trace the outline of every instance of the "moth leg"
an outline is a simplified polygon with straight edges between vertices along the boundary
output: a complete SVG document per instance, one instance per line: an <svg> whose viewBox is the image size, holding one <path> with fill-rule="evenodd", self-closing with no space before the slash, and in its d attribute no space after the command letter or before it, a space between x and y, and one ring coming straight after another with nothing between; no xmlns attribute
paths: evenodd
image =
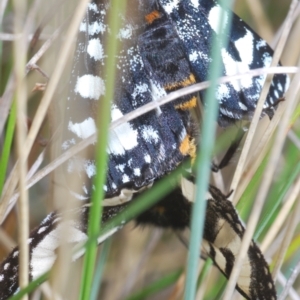
<svg viewBox="0 0 300 300"><path fill-rule="evenodd" d="M217 172L222 169L228 165L238 149L238 148L240 145L242 139L243 139L245 132L240 128L237 133L235 137L230 146L226 152L220 163L218 165L214 163L213 162L211 168L213 172Z"/></svg>

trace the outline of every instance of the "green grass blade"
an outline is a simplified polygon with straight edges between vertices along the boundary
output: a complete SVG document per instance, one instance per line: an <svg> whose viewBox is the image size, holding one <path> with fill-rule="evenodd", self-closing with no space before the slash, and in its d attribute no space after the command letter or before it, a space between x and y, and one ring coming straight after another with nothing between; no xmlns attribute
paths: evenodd
<svg viewBox="0 0 300 300"><path fill-rule="evenodd" d="M227 281L226 277L222 274L220 274L220 275L217 282L219 283L216 285L211 289L210 290L204 298L204 300L218 299L222 299L222 295L224 292L227 282Z"/></svg>
<svg viewBox="0 0 300 300"><path fill-rule="evenodd" d="M9 300L19 300L23 298L23 296L28 294L31 292L32 292L39 286L48 279L49 279L50 273L51 272L47 272L33 281L30 282L26 288L22 289L16 294L9 298Z"/></svg>
<svg viewBox="0 0 300 300"><path fill-rule="evenodd" d="M142 290L138 292L133 295L129 296L126 300L142 300L152 296L156 293L175 283L178 279L182 273L182 269L178 271L174 272L167 275L159 279L152 283Z"/></svg>
<svg viewBox="0 0 300 300"><path fill-rule="evenodd" d="M99 294L101 283L101 281L103 273L105 266L106 261L108 256L111 245L111 239L108 240L103 243L103 244L99 258L97 264L95 273L92 287L91 296L90 300L96 300L99 298L97 298Z"/></svg>
<svg viewBox="0 0 300 300"><path fill-rule="evenodd" d="M247 220L251 211L251 208L253 204L252 201L255 196L259 186L264 171L266 166L267 160L268 159L264 158L261 164L258 168L254 175L251 179L247 187L243 193L236 207L242 220Z"/></svg>
<svg viewBox="0 0 300 300"><path fill-rule="evenodd" d="M290 169L290 173L287 179L283 179L283 185L275 185L272 190L271 194L269 198L266 206L261 216L261 220L258 224L256 232L254 236L254 240L258 239L265 229L269 227L273 222L278 212L278 209L284 198L286 194L300 173L300 161L295 165L289 165Z"/></svg>
<svg viewBox="0 0 300 300"><path fill-rule="evenodd" d="M107 53L109 53L104 73L106 76L106 89L105 96L99 100L98 114L99 118L98 123L98 136L96 150L96 158L97 172L95 178L94 185L96 188L92 196L92 204L90 212L88 228L88 236L93 236L97 234L101 223L102 209L102 205L101 201L104 197L104 193L103 186L106 179L107 167L107 157L106 148L108 137L108 132L110 117L111 101L114 97L116 66L116 57L119 41L118 39L113 38L108 41L106 49ZM81 285L80 300L90 299L90 295L97 250L97 240L87 245L82 277ZM115 38L120 27L121 18L117 17L125 9L126 1L119 1L115 0L111 2L111 8L109 18L109 27L111 31L111 36Z"/></svg>
<svg viewBox="0 0 300 300"><path fill-rule="evenodd" d="M207 276L213 265L213 263L212 259L208 258L205 262L200 274L198 278L197 285L197 287L201 287L200 286L204 281Z"/></svg>
<svg viewBox="0 0 300 300"><path fill-rule="evenodd" d="M211 158L215 136L216 123L218 107L218 104L215 98L215 93L217 85L217 79L221 73L221 62L220 49L225 45L229 30L229 26L225 26L225 29L219 37L214 36L212 47L212 53L213 61L209 70L211 85L207 92L205 101L206 105L206 110L204 115L203 122L201 129L201 143L198 155L199 159L197 163L197 182L195 203L192 211L191 230L191 234L189 248L187 274L184 299L189 300L194 300L196 295L197 275L198 261L200 253L200 247L203 231L203 224L206 205L205 196L208 186L211 161ZM225 13L220 14L219 28L221 33L222 26L225 22ZM228 10L227 17L227 24L231 24L231 14ZM227 1L226 7L231 7L231 1Z"/></svg>
<svg viewBox="0 0 300 300"><path fill-rule="evenodd" d="M11 150L11 147L13 139L16 120L16 105L14 101L13 103L8 120L4 142L2 154L0 160L0 196L2 193L2 191L5 179L7 168L9 158Z"/></svg>
<svg viewBox="0 0 300 300"><path fill-rule="evenodd" d="M107 234L110 230L119 226L124 226L128 222L152 206L173 190L177 185L182 172L183 167L184 168L191 163L187 162L182 165L182 168L177 169L167 176L160 180L150 189L139 196L133 201L120 213L102 226L101 231L94 235L89 237L85 244L85 246L96 241L98 237Z"/></svg>

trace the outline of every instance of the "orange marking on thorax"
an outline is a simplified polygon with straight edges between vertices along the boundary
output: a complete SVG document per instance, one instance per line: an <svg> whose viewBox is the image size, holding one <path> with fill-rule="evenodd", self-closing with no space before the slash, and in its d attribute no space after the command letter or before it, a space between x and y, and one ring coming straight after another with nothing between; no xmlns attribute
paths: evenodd
<svg viewBox="0 0 300 300"><path fill-rule="evenodd" d="M159 11L155 10L153 11L147 15L145 17L146 22L149 24L150 24L157 19L161 17L161 13Z"/></svg>
<svg viewBox="0 0 300 300"><path fill-rule="evenodd" d="M196 107L197 103L197 99L194 95L194 97L192 97L189 101L179 104L175 106L176 109L185 110L190 109Z"/></svg>
<svg viewBox="0 0 300 300"><path fill-rule="evenodd" d="M195 83L196 83L196 82L195 78L193 74L190 74L189 77L188 77L182 81L177 82L173 83L170 83L164 86L166 90L173 90L175 88L182 87L186 87Z"/></svg>
<svg viewBox="0 0 300 300"><path fill-rule="evenodd" d="M193 138L188 134L187 134L181 143L180 147L179 148L180 152L185 156L188 155L193 159L192 162L196 157L196 150L195 139Z"/></svg>

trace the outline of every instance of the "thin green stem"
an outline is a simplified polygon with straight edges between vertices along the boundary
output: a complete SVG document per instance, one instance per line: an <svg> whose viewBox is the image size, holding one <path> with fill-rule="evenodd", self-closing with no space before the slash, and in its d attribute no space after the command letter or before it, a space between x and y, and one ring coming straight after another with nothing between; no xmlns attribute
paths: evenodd
<svg viewBox="0 0 300 300"><path fill-rule="evenodd" d="M5 138L3 147L3 151L0 160L0 195L2 194L3 184L4 186L5 177L7 169L8 162L11 150L12 141L13 141L14 132L16 121L16 106L15 102L13 102L8 120L8 124L7 125Z"/></svg>
<svg viewBox="0 0 300 300"><path fill-rule="evenodd" d="M101 281L105 265L109 252L109 251L111 244L111 239L108 240L103 243L103 245L98 260L94 277L92 288L91 296L90 300L96 300L99 298L97 298L99 294L101 283Z"/></svg>
<svg viewBox="0 0 300 300"><path fill-rule="evenodd" d="M206 207L205 195L209 184L210 165L215 136L217 114L218 110L218 103L215 98L215 92L217 88L217 80L221 73L221 59L220 50L225 45L229 30L228 24L231 24L231 12L228 10L222 12L219 16L218 32L221 32L221 34L214 36L212 47L212 54L213 60L208 73L210 75L211 85L207 92L205 100L206 108L201 129L201 144L199 148L197 166L197 178L196 197L192 212L191 229L191 235L189 247L188 263L186 284L185 285L185 294L184 299L189 300L194 300L196 294L197 278L198 260L200 253L200 248L203 232L204 218ZM231 1L226 1L226 7L231 7ZM227 21L224 30L222 28L225 23L225 12L227 16Z"/></svg>
<svg viewBox="0 0 300 300"><path fill-rule="evenodd" d="M23 289L22 289L16 294L9 298L9 300L19 300L21 299L26 295L33 291L40 285L48 279L49 279L50 272L48 272L44 274L28 284L28 286Z"/></svg>
<svg viewBox="0 0 300 300"><path fill-rule="evenodd" d="M126 1L119 1L115 0L111 2L111 6L109 18L109 26L112 38L109 39L106 49L107 53L109 53L105 67L104 73L106 76L106 89L105 96L99 100L100 104L99 103L98 135L96 151L96 157L97 171L94 182L95 190L92 196L92 204L90 212L88 228L88 236L95 236L99 231L101 222L102 210L102 200L105 196L103 188L106 179L107 163L107 157L106 148L108 137L110 118L111 101L114 97L115 86L114 86L116 70L116 57L119 41L116 37L120 26L121 18L117 17L121 12L125 10ZM81 284L81 288L80 299L85 300L90 298L95 263L97 250L97 242L95 239L94 242L87 245L86 250L86 254L84 260L83 274Z"/></svg>

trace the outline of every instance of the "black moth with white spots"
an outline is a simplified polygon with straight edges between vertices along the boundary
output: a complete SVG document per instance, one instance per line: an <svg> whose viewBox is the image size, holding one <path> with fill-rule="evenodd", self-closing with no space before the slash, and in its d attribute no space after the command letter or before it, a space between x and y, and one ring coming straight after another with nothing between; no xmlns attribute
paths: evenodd
<svg viewBox="0 0 300 300"><path fill-rule="evenodd" d="M81 23L71 79L71 91L68 97L64 141L61 149L66 150L96 132L97 105L105 93L106 76L102 72L109 53L105 52L104 40L115 38L121 40L121 48L118 54L116 87L111 109L112 121L151 101L156 101L172 91L206 80L209 66L212 61L210 54L211 37L216 34L218 18L221 8L212 0L128 0L128 11L121 17L122 25L116 37L111 36L107 21L110 4L104 1L94 1L88 5L86 17ZM197 105L197 95L188 95L122 125L110 131L107 151L109 156L107 178L104 188L105 192L103 223L121 212L136 195L151 187L158 180L179 166L186 159L196 155L197 124L189 112ZM89 208L89 199L93 188L91 184L96 171L92 145L88 152L90 156L77 155L66 163L66 177L77 175L82 186L76 191L70 187L70 197L82 202L82 207L73 211L79 219L62 224L62 215L53 212L30 234L30 279L35 279L51 268L56 258L56 250L60 243L62 226L66 226L71 231L66 242L73 243L85 241ZM212 258L219 269L228 277L239 249L244 229L231 203L216 188L210 187L211 196L208 200L202 255ZM220 50L223 61L223 75L229 75L255 68L267 67L270 63L273 52L266 43L251 30L244 22L234 15L228 46ZM218 121L221 126L227 126L241 119L250 119L256 106L265 76L254 77L219 85L215 97L220 104ZM152 208L137 218L138 223L183 229L189 225L195 185L191 175L182 178L177 188ZM236 287L246 299L276 299L276 291L266 263L258 247L253 241ZM0 299L6 299L18 290L18 250L14 249L0 267ZM262 113L272 116L279 99L283 97L289 82L287 75L275 75ZM118 226L99 239L99 243L119 229Z"/></svg>

